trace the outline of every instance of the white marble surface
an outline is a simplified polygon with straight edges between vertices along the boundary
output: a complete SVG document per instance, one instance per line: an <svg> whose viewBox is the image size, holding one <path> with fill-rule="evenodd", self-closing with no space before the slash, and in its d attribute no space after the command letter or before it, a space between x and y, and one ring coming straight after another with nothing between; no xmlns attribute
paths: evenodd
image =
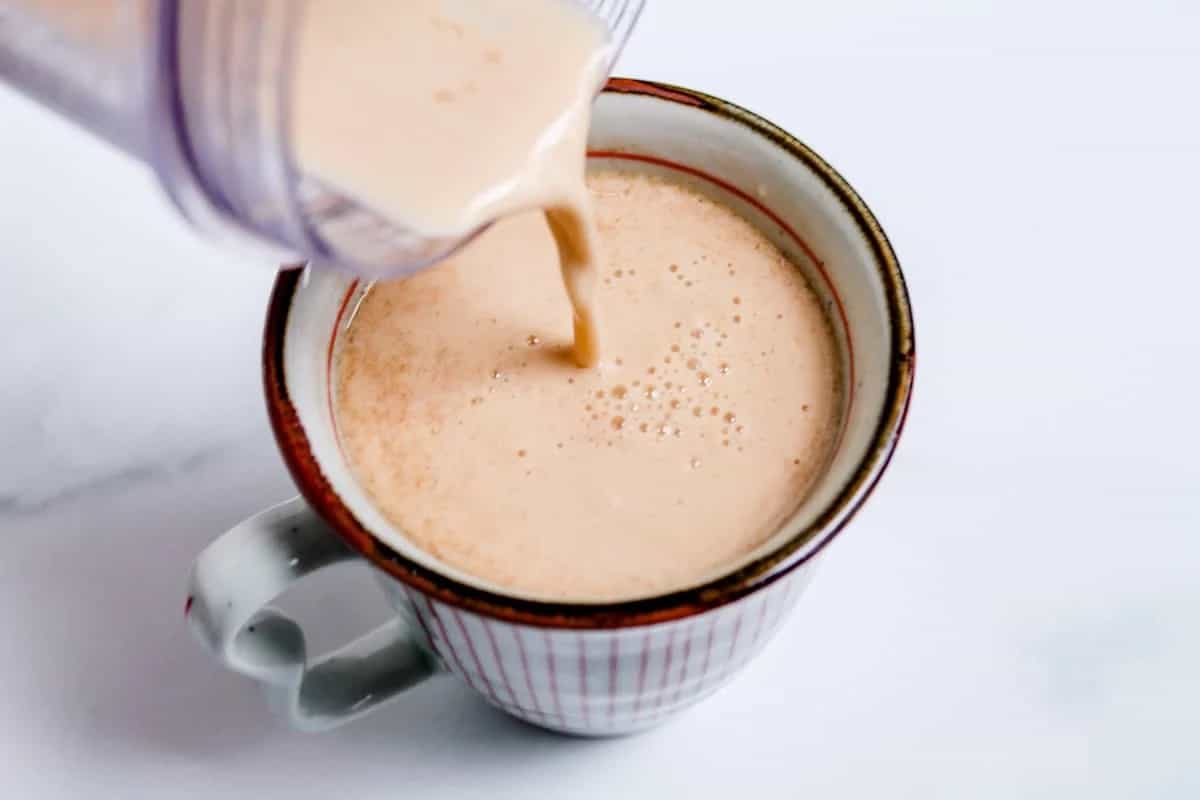
<svg viewBox="0 0 1200 800"><path fill-rule="evenodd" d="M596 743L555 738L505 720L446 679L421 688L371 719L317 738L287 731L268 716L255 689L207 660L182 625L183 582L192 556L225 527L291 491L268 431L259 393L258 334L272 272L193 240L139 169L12 94L0 90L0 317L0 636L0 783L5 797L616 797L625 796L1194 798L1200 796L1200 520L1197 199L1200 182L1200 7L1182 0L1129 3L930 0L799 3L654 0L620 71L692 85L741 102L796 132L843 170L880 216L905 264L918 320L919 382L905 442L874 500L833 548L793 621L736 684L669 727L637 738ZM383 613L371 586L334 574L294 601L331 641Z"/></svg>

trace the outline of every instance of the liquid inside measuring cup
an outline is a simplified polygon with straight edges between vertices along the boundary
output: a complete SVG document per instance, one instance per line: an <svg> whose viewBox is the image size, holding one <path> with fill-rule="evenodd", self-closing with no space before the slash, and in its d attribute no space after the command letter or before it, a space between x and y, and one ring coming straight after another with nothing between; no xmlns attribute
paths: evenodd
<svg viewBox="0 0 1200 800"><path fill-rule="evenodd" d="M559 249L564 282L575 313L574 358L581 367L597 363L597 324L592 302L596 258L595 235L584 175L591 102L606 76L612 48L606 27L580 6L566 0L406 0L355 0L307 3L297 38L291 105L291 144L294 158L303 171L399 225L431 239L464 238L491 222L531 208L544 209Z"/></svg>

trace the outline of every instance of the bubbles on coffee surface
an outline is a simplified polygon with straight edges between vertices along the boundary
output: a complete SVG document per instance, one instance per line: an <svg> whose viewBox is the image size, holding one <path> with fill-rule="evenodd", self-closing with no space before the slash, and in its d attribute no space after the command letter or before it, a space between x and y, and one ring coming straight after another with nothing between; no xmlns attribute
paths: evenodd
<svg viewBox="0 0 1200 800"><path fill-rule="evenodd" d="M688 575L749 550L795 504L823 463L831 397L824 344L808 336L822 321L820 307L778 251L756 251L757 234L730 210L716 209L720 224L711 224L711 201L638 180L655 223L601 198L597 205L605 260L595 282L601 348L598 366L579 368L570 360L571 318L553 262L553 243L541 218L515 220L495 226L479 242L496 241L495 251L464 249L462 266L373 289L355 322L363 327L356 368L343 371L340 406L349 396L351 427L345 441L358 473L367 476L372 499L399 526L411 524L417 546L433 546L468 573L488 575L494 563L530 553L545 554L544 584L574 591L605 568L619 577L659 539L671 565L681 562L678 547L688 548ZM530 251L540 265L517 281L494 268L498 254ZM693 214L686 234L679 223L686 216L676 204ZM574 518L569 537L561 535L563 518ZM484 525L459 524L464 517L486 520ZM580 546L590 548L582 560L571 553ZM438 305L424 302L436 290Z"/></svg>
<svg viewBox="0 0 1200 800"><path fill-rule="evenodd" d="M728 406L732 368L729 359L714 360L712 351L729 342L730 332L724 328L733 317L688 320L674 319L666 323L666 347L648 362L637 363L645 354L625 364L628 354L610 356L599 371L575 375L582 418L598 424L579 446L610 448L646 440L656 447L679 448L681 469L700 470L704 450L729 446L746 434L744 425L737 425L737 411ZM636 297L640 291L653 292L654 272L645 273L644 281L629 281L637 275L636 270L620 265L607 273L608 291L626 293L620 297ZM665 267L679 292L694 284L698 261L686 272L677 262ZM744 308L742 295L735 295L731 303ZM652 336L663 336L660 328Z"/></svg>
<svg viewBox="0 0 1200 800"><path fill-rule="evenodd" d="M642 335L623 342L620 336L612 339L614 352L601 353L601 365L590 369L565 369L561 357L563 342L539 328L537 333L517 328L506 348L507 354L490 373L487 403L518 390L537 375L554 373L553 383L562 390L561 402L578 405L581 430L528 457L535 468L548 466L546 460L580 455L582 449L612 449L635 456L673 459L682 471L697 470L704 460L709 471L727 469L729 459L744 451L756 452L755 427L742 417L733 398L745 398L745 380L755 381L768 352L759 350L765 320L784 318L778 306L755 310L774 299L726 279L737 272L733 263L700 257L683 261L638 271L627 262L634 254L619 254L603 270L602 311L667 292L679 303L671 315L654 321ZM705 453L723 454L714 460L702 458ZM627 326L628 313L622 309L618 314ZM708 287L694 288L707 280Z"/></svg>

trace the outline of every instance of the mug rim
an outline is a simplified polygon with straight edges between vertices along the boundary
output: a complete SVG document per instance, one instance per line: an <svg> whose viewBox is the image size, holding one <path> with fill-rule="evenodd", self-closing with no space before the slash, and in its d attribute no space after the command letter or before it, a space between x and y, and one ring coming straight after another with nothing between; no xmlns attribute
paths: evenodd
<svg viewBox="0 0 1200 800"><path fill-rule="evenodd" d="M545 627L589 629L630 627L682 619L734 601L765 587L812 559L847 525L873 491L888 466L903 429L910 402L916 362L912 314L906 285L898 260L884 231L868 207L841 175L805 144L774 124L737 105L701 92L668 84L624 78L610 78L603 92L638 95L694 107L744 126L801 161L842 204L871 249L887 302L887 321L892 341L884 405L868 446L848 480L812 522L762 556L700 585L644 598L596 603L541 600L504 594L457 580L404 556L365 527L335 493L314 456L287 387L283 356L289 312L303 272L303 265L293 265L280 271L270 297L263 339L263 376L268 414L278 447L300 494L347 544L391 577L442 602L507 622Z"/></svg>

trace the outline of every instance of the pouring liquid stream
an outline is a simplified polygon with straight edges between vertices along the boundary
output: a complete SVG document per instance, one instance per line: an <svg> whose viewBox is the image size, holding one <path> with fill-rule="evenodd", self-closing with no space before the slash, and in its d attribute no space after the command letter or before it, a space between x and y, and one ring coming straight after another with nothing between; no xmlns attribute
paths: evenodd
<svg viewBox="0 0 1200 800"><path fill-rule="evenodd" d="M564 285L574 313L573 359L581 368L598 364L598 335L593 290L597 268L596 235L585 179L586 143L592 100L607 75L611 44L604 24L567 0L534 0L504 4L479 0L354 0L352 14L343 3L307 3L297 39L291 103L291 142L295 160L307 172L341 190L381 214L429 237L464 237L501 218L534 208L543 209L558 248Z"/></svg>

